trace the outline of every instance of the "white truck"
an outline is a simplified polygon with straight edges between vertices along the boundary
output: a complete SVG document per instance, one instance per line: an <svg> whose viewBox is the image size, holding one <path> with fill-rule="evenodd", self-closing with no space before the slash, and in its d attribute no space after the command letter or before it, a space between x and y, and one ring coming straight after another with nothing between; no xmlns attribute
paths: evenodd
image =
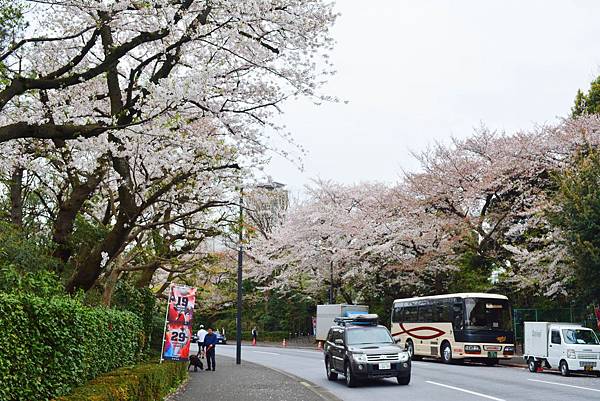
<svg viewBox="0 0 600 401"><path fill-rule="evenodd" d="M365 305L335 304L327 304L325 305L317 305L316 335L315 337L317 341L325 341L329 330L334 324L334 319L338 317L349 317L355 314L364 314L369 312L369 307Z"/></svg>
<svg viewBox="0 0 600 401"><path fill-rule="evenodd" d="M524 322L524 358L528 365L530 372L534 373L539 371L541 367L552 369L558 369L563 376L569 376L571 371L582 371L600 373L600 343L594 331L579 324L567 323L539 322Z"/></svg>

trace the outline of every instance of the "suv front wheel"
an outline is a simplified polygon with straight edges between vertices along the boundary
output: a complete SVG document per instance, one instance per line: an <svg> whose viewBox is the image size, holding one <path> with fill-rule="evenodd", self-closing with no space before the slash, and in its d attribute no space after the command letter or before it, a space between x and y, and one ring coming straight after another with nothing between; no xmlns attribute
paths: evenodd
<svg viewBox="0 0 600 401"><path fill-rule="evenodd" d="M331 367L330 364L329 358L328 357L325 361L325 365L327 377L328 380L333 381L337 380L338 376L339 375L335 372L333 372Z"/></svg>
<svg viewBox="0 0 600 401"><path fill-rule="evenodd" d="M349 387L355 387L357 384L357 380L355 376L352 373L351 367L349 362L346 362L345 365L345 371L344 369L346 385Z"/></svg>

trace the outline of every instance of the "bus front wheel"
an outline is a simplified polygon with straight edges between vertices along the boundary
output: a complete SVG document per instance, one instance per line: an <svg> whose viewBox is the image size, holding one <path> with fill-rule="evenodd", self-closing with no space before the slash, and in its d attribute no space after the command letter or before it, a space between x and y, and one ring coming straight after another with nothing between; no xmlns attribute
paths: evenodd
<svg viewBox="0 0 600 401"><path fill-rule="evenodd" d="M414 343L409 338L406 343L406 349L409 354L411 358L411 360L418 360L419 358L419 357L415 355L415 350Z"/></svg>
<svg viewBox="0 0 600 401"><path fill-rule="evenodd" d="M453 362L452 355L452 350L450 345L448 342L444 342L441 347L441 356L443 363L449 364Z"/></svg>

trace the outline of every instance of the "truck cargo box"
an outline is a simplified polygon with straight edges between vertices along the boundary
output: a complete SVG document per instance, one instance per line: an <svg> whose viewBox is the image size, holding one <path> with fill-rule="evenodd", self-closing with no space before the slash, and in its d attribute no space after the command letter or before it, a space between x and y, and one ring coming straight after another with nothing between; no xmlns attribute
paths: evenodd
<svg viewBox="0 0 600 401"><path fill-rule="evenodd" d="M317 314L316 341L325 341L330 327L334 324L334 319L337 317L345 317L360 313L360 314L369 312L369 307L365 305L335 304L329 304L325 305L317 305Z"/></svg>
<svg viewBox="0 0 600 401"><path fill-rule="evenodd" d="M537 357L547 357L548 347L548 336L549 322L524 322L524 355L529 355Z"/></svg>

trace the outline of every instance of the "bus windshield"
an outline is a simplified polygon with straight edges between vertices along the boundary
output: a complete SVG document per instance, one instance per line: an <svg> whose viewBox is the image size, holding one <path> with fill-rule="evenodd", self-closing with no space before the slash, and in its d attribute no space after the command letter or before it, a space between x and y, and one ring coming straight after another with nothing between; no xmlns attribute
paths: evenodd
<svg viewBox="0 0 600 401"><path fill-rule="evenodd" d="M563 329L563 336L567 344L592 344L596 345L599 344L598 339L595 334L592 330L584 329Z"/></svg>
<svg viewBox="0 0 600 401"><path fill-rule="evenodd" d="M465 325L467 329L507 330L508 331L512 330L512 326L510 305L508 301L503 299L469 298L465 298Z"/></svg>

